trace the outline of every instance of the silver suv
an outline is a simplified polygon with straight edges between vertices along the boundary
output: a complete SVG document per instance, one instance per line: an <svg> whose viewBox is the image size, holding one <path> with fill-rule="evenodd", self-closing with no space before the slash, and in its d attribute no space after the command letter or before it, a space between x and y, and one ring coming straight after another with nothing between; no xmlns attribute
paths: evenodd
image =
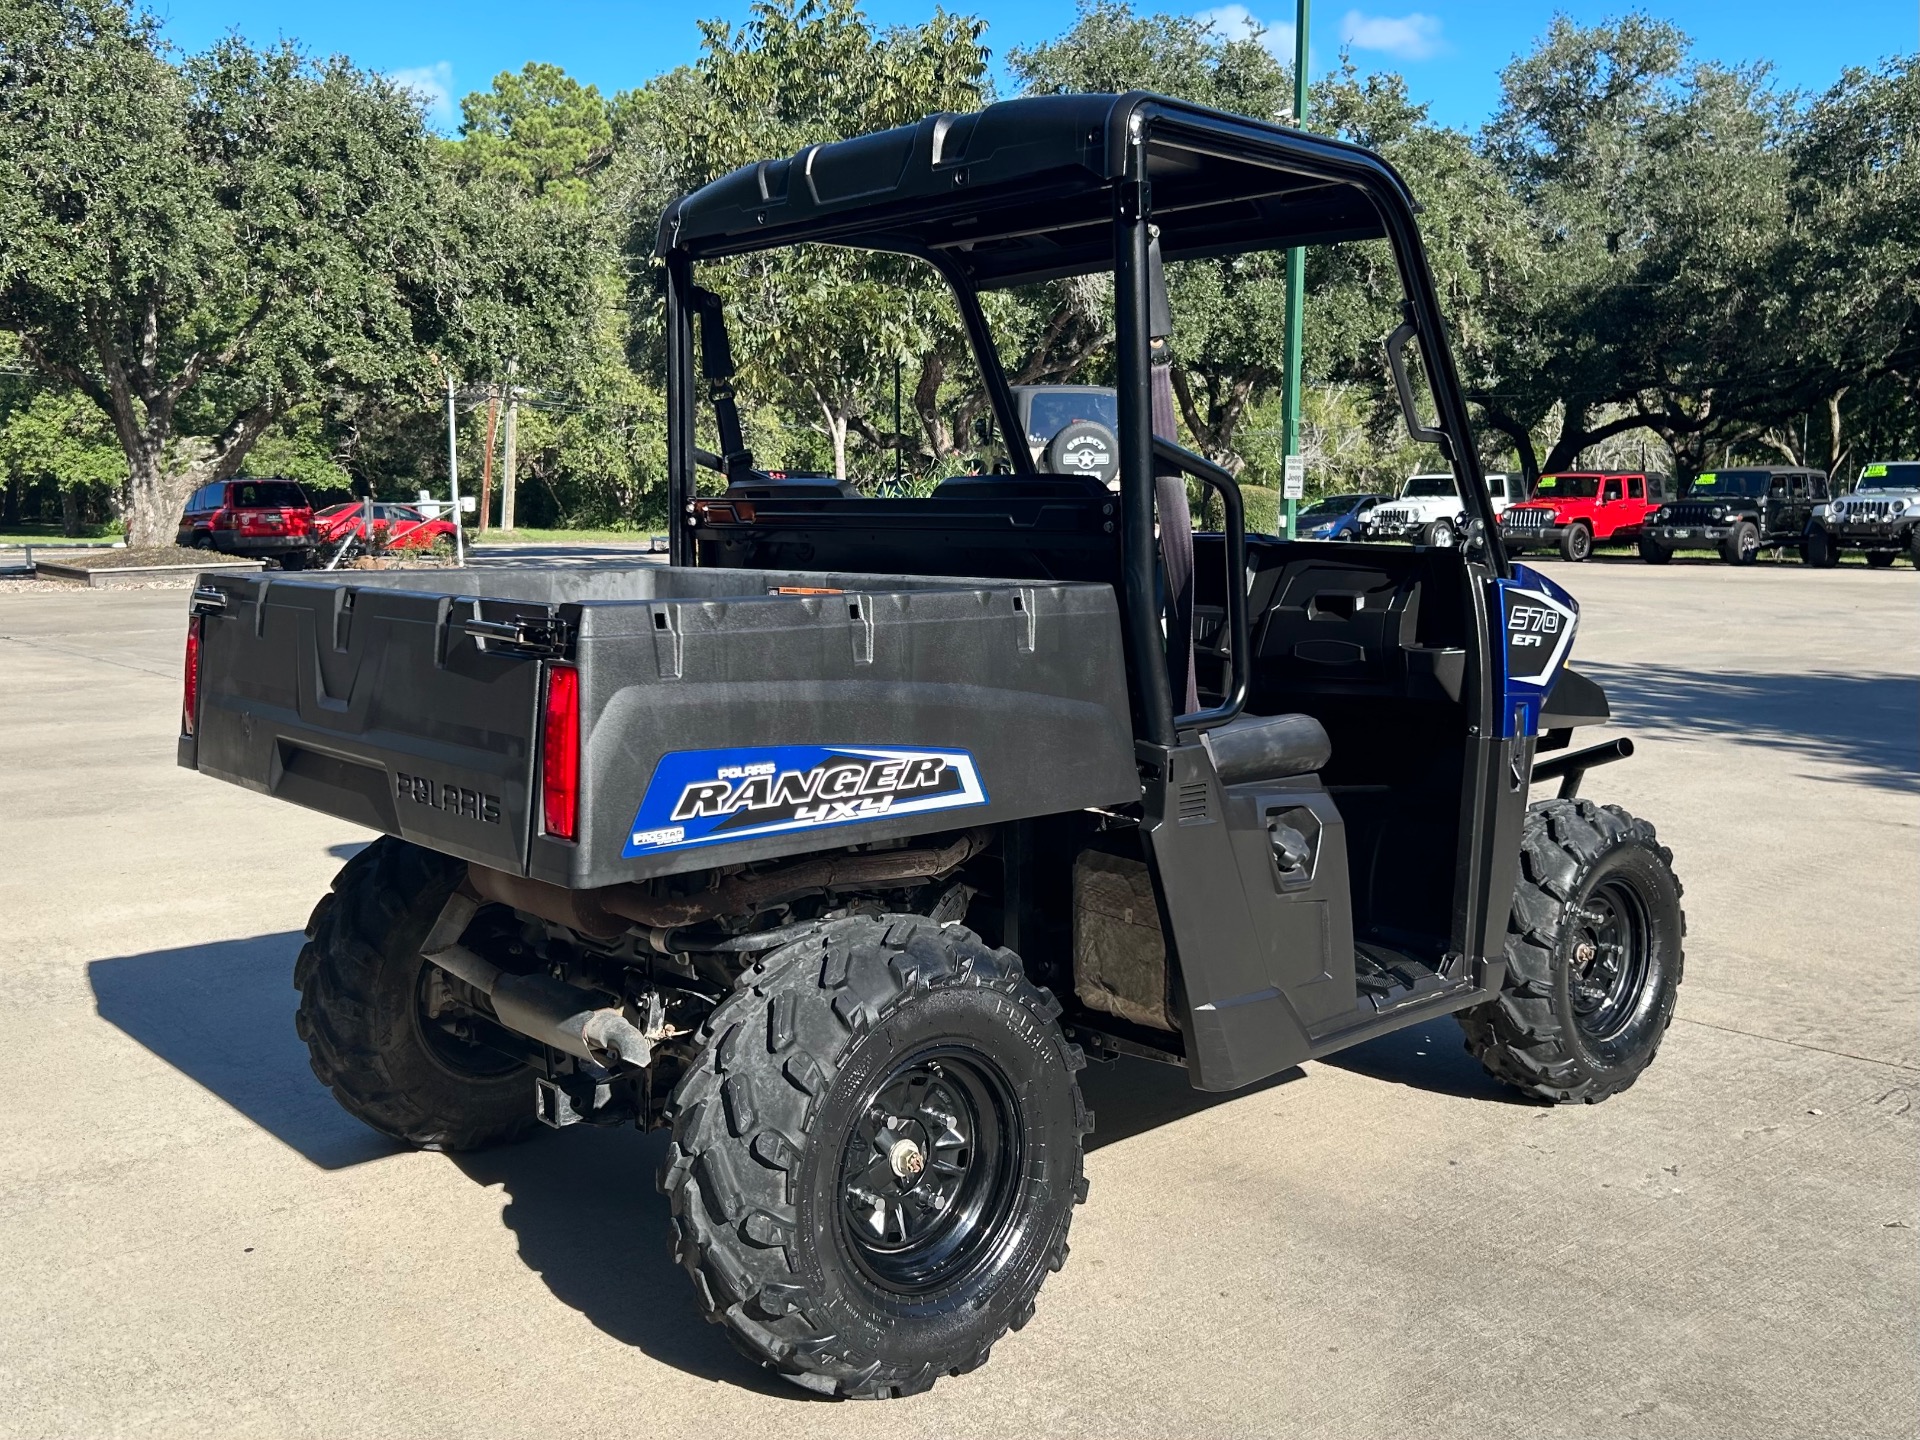
<svg viewBox="0 0 1920 1440"><path fill-rule="evenodd" d="M1889 566L1904 553L1920 568L1920 461L1876 461L1864 465L1851 493L1816 508L1802 545L1802 556L1807 564L1823 567L1837 565L1844 551L1864 552L1868 564L1880 569Z"/></svg>

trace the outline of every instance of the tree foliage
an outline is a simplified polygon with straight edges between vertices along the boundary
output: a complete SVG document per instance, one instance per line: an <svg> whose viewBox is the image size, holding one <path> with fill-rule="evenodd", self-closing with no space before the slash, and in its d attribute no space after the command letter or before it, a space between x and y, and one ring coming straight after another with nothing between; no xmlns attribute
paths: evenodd
<svg viewBox="0 0 1920 1440"><path fill-rule="evenodd" d="M292 474L317 488L406 495L445 474L445 377L461 382L463 468L487 441L482 404L513 376L521 414L522 512L531 523L637 524L660 518L664 474L662 308L654 233L669 200L740 165L993 99L984 22L937 8L920 25L876 26L853 0L764 0L737 26L705 21L699 60L612 97L536 61L464 99L458 139L431 136L414 99L346 62L229 39L196 56L169 51L150 16L115 0L0 0L0 332L0 457L11 515L39 496L115 497L137 537L165 539L190 488L232 472ZM1840 465L1920 445L1920 79L1911 55L1848 70L1820 95L1784 93L1765 70L1702 63L1674 25L1633 14L1593 27L1561 18L1502 72L1495 114L1477 136L1435 125L1398 76L1341 65L1313 85L1310 126L1376 149L1408 179L1487 458L1537 471L1654 444L1687 469L1728 450ZM910 261L815 248L706 265L700 278L728 301L749 440L764 462L879 478L901 462L924 478L952 472L986 410L979 380L943 281ZM1177 403L1186 439L1259 485L1276 482L1286 259L1278 252L1170 266ZM1304 356L1310 484L1378 484L1420 457L1403 439L1380 348L1398 317L1400 278L1384 241L1308 252ZM1292 78L1258 34L1108 0L1085 0L1063 34L1008 56L1007 72L1025 93L1148 88L1267 120L1287 120ZM1111 379L1111 287L1086 276L984 298L1015 383Z"/></svg>
<svg viewBox="0 0 1920 1440"><path fill-rule="evenodd" d="M447 365L527 351L551 328L542 322L569 309L574 283L535 214L504 204L482 184L455 186L426 142L417 106L390 83L337 60L315 64L288 45L258 51L233 38L175 65L160 49L151 19L106 0L3 0L0 24L0 325L16 333L30 361L90 400L108 416L129 465L128 540L141 545L168 541L187 493L205 480L235 474L259 437L298 404L322 394L420 384L435 354Z"/></svg>

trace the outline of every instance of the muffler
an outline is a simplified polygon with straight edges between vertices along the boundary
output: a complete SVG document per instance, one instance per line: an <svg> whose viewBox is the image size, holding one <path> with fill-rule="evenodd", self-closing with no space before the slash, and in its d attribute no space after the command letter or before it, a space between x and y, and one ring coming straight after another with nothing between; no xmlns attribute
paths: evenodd
<svg viewBox="0 0 1920 1440"><path fill-rule="evenodd" d="M488 996L500 1025L576 1057L603 1065L622 1063L644 1068L651 1061L652 1038L626 1018L618 1004L607 1004L613 997L564 982L546 974L518 975L503 970L458 942L482 902L463 885L450 896L421 950L423 958Z"/></svg>

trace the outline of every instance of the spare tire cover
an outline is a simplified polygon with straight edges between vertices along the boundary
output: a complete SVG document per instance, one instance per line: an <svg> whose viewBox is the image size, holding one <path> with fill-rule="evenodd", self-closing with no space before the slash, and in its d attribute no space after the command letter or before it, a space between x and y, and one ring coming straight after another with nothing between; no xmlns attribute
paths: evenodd
<svg viewBox="0 0 1920 1440"><path fill-rule="evenodd" d="M1117 441L1115 435L1108 427L1093 421L1077 421L1061 429L1049 443L1042 458L1042 468L1050 473L1062 475L1087 475L1106 485L1114 478L1118 469Z"/></svg>

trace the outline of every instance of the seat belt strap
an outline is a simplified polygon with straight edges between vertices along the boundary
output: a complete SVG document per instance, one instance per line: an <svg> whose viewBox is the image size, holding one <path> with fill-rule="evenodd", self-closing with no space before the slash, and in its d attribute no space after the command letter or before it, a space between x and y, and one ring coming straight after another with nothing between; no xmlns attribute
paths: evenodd
<svg viewBox="0 0 1920 1440"><path fill-rule="evenodd" d="M745 443L733 386L735 370L720 296L703 288L694 288L691 298L700 322L702 374L707 381L721 449L720 462L729 483L746 479L753 468L753 458Z"/></svg>

